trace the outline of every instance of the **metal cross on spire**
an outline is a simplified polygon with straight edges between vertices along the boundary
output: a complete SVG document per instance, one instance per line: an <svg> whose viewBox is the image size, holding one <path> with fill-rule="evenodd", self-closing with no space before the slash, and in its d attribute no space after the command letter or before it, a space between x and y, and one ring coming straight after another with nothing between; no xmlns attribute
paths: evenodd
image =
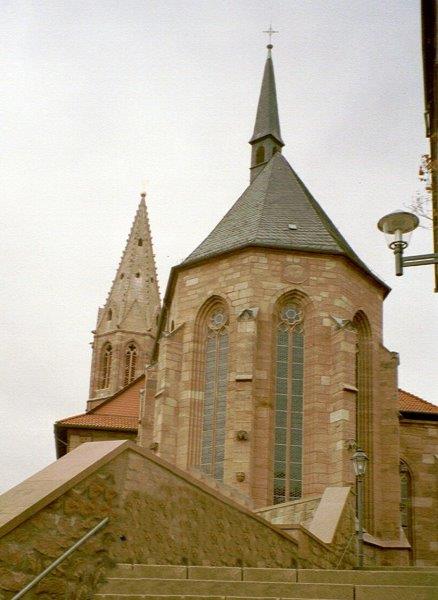
<svg viewBox="0 0 438 600"><path fill-rule="evenodd" d="M262 32L268 34L269 38L269 45L272 45L272 36L278 32L277 30L273 30L272 28L272 24L270 24L270 26L268 30Z"/></svg>

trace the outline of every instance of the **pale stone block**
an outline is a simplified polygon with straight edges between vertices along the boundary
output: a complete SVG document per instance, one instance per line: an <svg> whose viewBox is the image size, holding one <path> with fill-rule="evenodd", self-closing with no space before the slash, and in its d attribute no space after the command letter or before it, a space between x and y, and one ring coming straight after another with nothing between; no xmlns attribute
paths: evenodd
<svg viewBox="0 0 438 600"><path fill-rule="evenodd" d="M199 282L199 278L195 277L188 279L186 279L185 284L187 287L190 286L195 285Z"/></svg>
<svg viewBox="0 0 438 600"><path fill-rule="evenodd" d="M330 423L333 423L339 421L349 421L349 411L345 409L341 409L330 413Z"/></svg>
<svg viewBox="0 0 438 600"><path fill-rule="evenodd" d="M331 381L329 376L321 376L321 385L330 385Z"/></svg>
<svg viewBox="0 0 438 600"><path fill-rule="evenodd" d="M413 506L419 508L428 508L433 506L433 498L431 497L414 497L413 500Z"/></svg>
<svg viewBox="0 0 438 600"><path fill-rule="evenodd" d="M434 464L435 460L435 458L433 454L423 454L422 457L422 463L427 464Z"/></svg>

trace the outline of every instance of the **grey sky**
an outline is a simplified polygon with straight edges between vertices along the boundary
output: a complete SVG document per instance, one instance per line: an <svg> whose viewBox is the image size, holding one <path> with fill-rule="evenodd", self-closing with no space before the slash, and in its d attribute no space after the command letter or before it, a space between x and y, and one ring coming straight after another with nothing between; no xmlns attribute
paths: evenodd
<svg viewBox="0 0 438 600"><path fill-rule="evenodd" d="M375 225L381 215L408 204L420 185L417 178L419 159L428 148L424 134L419 7L418 0L382 0L189 1L98 1L3 0L1 11L3 57L1 102L3 115L1 271L2 281L0 323L2 335L1 388L0 492L54 460L53 421L84 411L88 392L91 334L99 305L104 303L137 206L143 178L147 178L147 198L162 293L170 266L179 262L204 238L247 185L251 136L265 56L266 36L261 33L271 22L280 32L274 39L274 58L285 156L362 259L394 289L385 302L385 346L401 353L400 386L438 404L436 303L430 266L410 269L402 279L393 276L393 259ZM410 250L414 254L431 251L430 231L415 232Z"/></svg>

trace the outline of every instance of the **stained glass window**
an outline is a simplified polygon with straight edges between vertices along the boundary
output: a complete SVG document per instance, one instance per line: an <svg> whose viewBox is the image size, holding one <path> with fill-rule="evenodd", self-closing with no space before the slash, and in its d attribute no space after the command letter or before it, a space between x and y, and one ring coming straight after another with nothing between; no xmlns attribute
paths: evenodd
<svg viewBox="0 0 438 600"><path fill-rule="evenodd" d="M218 480L223 480L224 464L225 434L226 407L228 376L228 331L226 326L227 320L225 312L221 309L216 309L211 315L208 324L205 345L204 387L200 466L202 470Z"/></svg>
<svg viewBox="0 0 438 600"><path fill-rule="evenodd" d="M105 389L109 387L110 383L110 379L112 358L112 348L111 344L106 344L103 349L101 361L101 369L100 388Z"/></svg>
<svg viewBox="0 0 438 600"><path fill-rule="evenodd" d="M135 377L137 358L138 353L135 344L130 344L127 349L125 355L125 366L124 381L124 385L127 385L133 381Z"/></svg>
<svg viewBox="0 0 438 600"><path fill-rule="evenodd" d="M281 308L277 330L276 365L274 459L274 504L288 501L300 498L302 494L302 450L303 442L302 438L303 424L303 348L304 336L302 322L302 311L295 304L289 303Z"/></svg>
<svg viewBox="0 0 438 600"><path fill-rule="evenodd" d="M401 525L405 533L408 540L412 543L412 529L411 525L412 521L411 510L411 497L412 493L411 488L411 477L408 468L403 461L400 465L400 478L401 498L400 509Z"/></svg>

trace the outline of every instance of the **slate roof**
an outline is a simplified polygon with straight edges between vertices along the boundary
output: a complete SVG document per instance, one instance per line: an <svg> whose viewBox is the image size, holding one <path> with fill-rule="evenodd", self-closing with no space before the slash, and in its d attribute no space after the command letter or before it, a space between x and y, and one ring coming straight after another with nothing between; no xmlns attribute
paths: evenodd
<svg viewBox="0 0 438 600"><path fill-rule="evenodd" d="M438 413L438 406L426 401L419 397L413 394L399 388L399 407L402 412Z"/></svg>
<svg viewBox="0 0 438 600"><path fill-rule="evenodd" d="M281 153L276 153L219 223L207 237L185 260L181 265L185 265L233 250L250 246L258 246L282 249L343 255L348 257L386 288L388 287L374 275L355 253L302 182Z"/></svg>
<svg viewBox="0 0 438 600"><path fill-rule="evenodd" d="M281 137L276 90L273 62L269 51L267 59L265 64L261 90L258 105L255 125L253 135L249 143L252 143L269 135L275 137L280 144L284 145Z"/></svg>

